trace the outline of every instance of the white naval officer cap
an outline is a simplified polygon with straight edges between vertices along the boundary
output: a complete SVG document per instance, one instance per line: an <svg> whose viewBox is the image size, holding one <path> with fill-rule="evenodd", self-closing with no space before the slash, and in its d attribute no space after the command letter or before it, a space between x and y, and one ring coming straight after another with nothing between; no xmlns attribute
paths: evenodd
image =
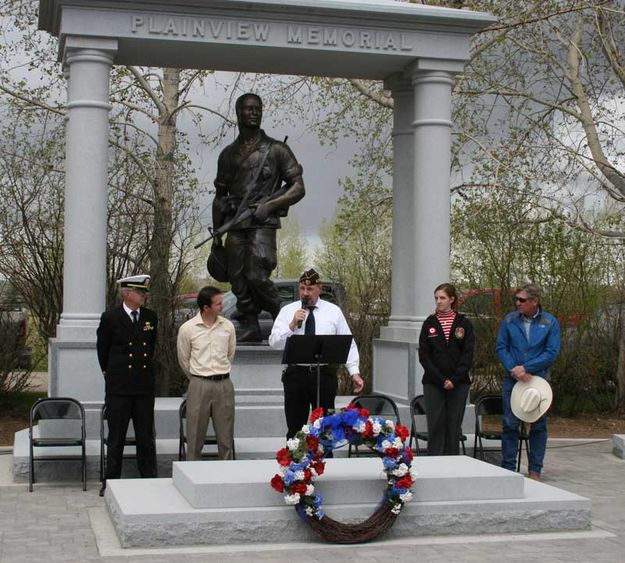
<svg viewBox="0 0 625 563"><path fill-rule="evenodd" d="M147 292L149 291L150 277L149 275L136 275L117 280L117 282L121 288L125 288L141 290Z"/></svg>

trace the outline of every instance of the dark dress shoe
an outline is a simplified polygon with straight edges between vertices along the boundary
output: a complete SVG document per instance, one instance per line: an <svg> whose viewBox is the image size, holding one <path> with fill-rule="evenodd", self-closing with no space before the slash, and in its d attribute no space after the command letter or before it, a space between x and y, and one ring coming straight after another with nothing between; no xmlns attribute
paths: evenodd
<svg viewBox="0 0 625 563"><path fill-rule="evenodd" d="M107 484L103 483L99 491L99 496L102 497L103 497L106 489L106 485Z"/></svg>

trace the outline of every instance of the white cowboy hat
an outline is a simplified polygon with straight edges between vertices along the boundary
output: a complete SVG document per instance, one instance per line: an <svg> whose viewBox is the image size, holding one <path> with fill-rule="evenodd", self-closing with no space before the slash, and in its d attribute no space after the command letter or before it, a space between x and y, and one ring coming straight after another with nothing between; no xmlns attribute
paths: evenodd
<svg viewBox="0 0 625 563"><path fill-rule="evenodd" d="M530 380L526 382L521 381L517 381L512 390L511 397L511 409L514 415L521 420L528 423L533 423L546 413L552 403L553 395L551 386L544 378L532 375Z"/></svg>

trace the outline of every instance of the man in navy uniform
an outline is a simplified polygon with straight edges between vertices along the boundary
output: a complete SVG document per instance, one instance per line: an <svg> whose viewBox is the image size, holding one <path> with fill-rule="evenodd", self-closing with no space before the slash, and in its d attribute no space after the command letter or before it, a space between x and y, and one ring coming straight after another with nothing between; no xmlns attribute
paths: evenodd
<svg viewBox="0 0 625 563"><path fill-rule="evenodd" d="M157 476L156 455L154 436L154 397L155 381L152 359L157 335L157 315L143 306L149 289L150 275L137 275L119 280L123 301L120 306L103 313L97 331L97 349L98 359L105 381L105 400L109 433L108 438L107 469L105 479L118 479L121 475L123 453L129 421L133 420L136 442L137 462L141 478L152 478ZM101 497L104 493L105 481L100 492Z"/></svg>

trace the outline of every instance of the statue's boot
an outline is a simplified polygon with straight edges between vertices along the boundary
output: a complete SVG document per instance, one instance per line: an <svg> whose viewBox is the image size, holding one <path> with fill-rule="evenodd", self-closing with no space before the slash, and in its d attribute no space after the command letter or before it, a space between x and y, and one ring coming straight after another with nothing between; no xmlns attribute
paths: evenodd
<svg viewBox="0 0 625 563"><path fill-rule="evenodd" d="M237 340L240 342L262 342L262 337L258 320L258 316L255 314L245 314L240 321L240 329Z"/></svg>
<svg viewBox="0 0 625 563"><path fill-rule="evenodd" d="M230 319L232 320L236 320L240 322L243 322L246 316L246 314L242 312L237 309L231 315Z"/></svg>

